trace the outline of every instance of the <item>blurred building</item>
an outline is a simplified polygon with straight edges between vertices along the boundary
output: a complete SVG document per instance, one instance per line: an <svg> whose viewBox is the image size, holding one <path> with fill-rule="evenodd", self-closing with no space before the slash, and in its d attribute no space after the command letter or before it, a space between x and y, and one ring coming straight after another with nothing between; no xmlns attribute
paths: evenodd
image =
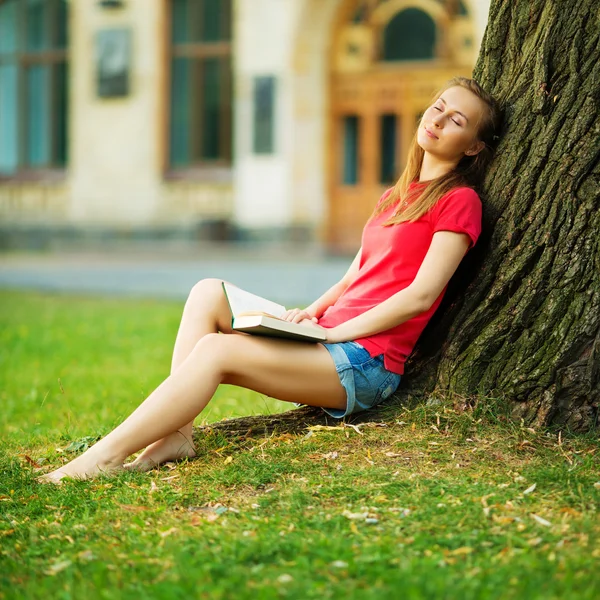
<svg viewBox="0 0 600 600"><path fill-rule="evenodd" d="M0 215L3 235L36 230L85 235L85 231L220 238L314 240L335 249L355 249L364 222L382 191L398 177L420 112L438 86L456 74L470 75L487 21L488 0L0 0Z"/></svg>

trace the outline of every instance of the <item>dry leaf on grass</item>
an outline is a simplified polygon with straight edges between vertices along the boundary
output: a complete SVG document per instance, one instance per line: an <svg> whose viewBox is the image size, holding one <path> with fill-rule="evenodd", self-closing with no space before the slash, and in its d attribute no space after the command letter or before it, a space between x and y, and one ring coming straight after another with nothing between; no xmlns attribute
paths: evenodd
<svg viewBox="0 0 600 600"><path fill-rule="evenodd" d="M313 425L315 426L310 426L307 428L311 431L343 431L344 427L340 426L331 426L317 425Z"/></svg>
<svg viewBox="0 0 600 600"><path fill-rule="evenodd" d="M176 527L171 527L171 528L162 532L159 532L159 534L161 538L165 538L177 532L178 531Z"/></svg>
<svg viewBox="0 0 600 600"><path fill-rule="evenodd" d="M41 469L43 467L39 463L32 459L29 455L25 454L20 454L19 456L23 457L26 462L31 465L35 468L37 469Z"/></svg>
<svg viewBox="0 0 600 600"><path fill-rule="evenodd" d="M536 488L536 483L530 486L530 487L523 491L523 495L527 495L533 492Z"/></svg>
<svg viewBox="0 0 600 600"><path fill-rule="evenodd" d="M72 561L68 560L63 560L57 562L48 568L45 572L47 575L54 576L72 565Z"/></svg>
<svg viewBox="0 0 600 600"><path fill-rule="evenodd" d="M123 504L118 504L118 506L124 510L131 512L140 512L144 511L149 510L149 508L144 506L131 505Z"/></svg>
<svg viewBox="0 0 600 600"><path fill-rule="evenodd" d="M548 527L552 526L551 522L550 522L536 514L532 513L531 516L536 522L543 526Z"/></svg>
<svg viewBox="0 0 600 600"><path fill-rule="evenodd" d="M467 555L473 552L473 548L464 546L462 547L457 548L454 550L450 551L450 554L454 556Z"/></svg>

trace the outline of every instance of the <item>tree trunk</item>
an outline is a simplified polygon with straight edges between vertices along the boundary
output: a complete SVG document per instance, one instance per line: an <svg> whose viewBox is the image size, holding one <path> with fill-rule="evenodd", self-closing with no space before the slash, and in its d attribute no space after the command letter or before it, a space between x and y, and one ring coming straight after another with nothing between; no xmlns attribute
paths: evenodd
<svg viewBox="0 0 600 600"><path fill-rule="evenodd" d="M484 236L468 262L462 265L455 283L463 283L460 298L453 290L420 341L406 372L420 375L407 378L403 394L419 391L452 391L462 395L482 393L514 401L514 413L529 422L563 425L578 431L596 427L600 397L600 173L598 159L600 152L599 102L600 98L600 12L597 0L493 0L474 78L506 105L505 132L484 187Z"/></svg>

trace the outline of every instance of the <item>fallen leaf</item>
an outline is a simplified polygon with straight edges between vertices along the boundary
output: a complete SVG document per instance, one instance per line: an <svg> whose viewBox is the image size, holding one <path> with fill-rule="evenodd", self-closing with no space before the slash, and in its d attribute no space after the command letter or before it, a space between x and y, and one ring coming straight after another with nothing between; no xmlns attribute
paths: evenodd
<svg viewBox="0 0 600 600"><path fill-rule="evenodd" d="M536 514L532 513L531 516L535 521L541 525L548 527L552 526L551 522L550 522Z"/></svg>
<svg viewBox="0 0 600 600"><path fill-rule="evenodd" d="M29 455L25 454L21 454L18 456L22 456L28 464L29 464L36 468L41 468L41 465L30 457Z"/></svg>
<svg viewBox="0 0 600 600"><path fill-rule="evenodd" d="M533 492L536 488L536 483L530 486L530 487L523 491L523 495L527 495Z"/></svg>
<svg viewBox="0 0 600 600"><path fill-rule="evenodd" d="M118 506L124 510L131 512L139 512L149 510L149 508L144 506L131 505L123 504L118 504Z"/></svg>
<svg viewBox="0 0 600 600"><path fill-rule="evenodd" d="M167 537L177 532L177 528L175 527L171 527L171 528L165 531L161 532L159 532L160 537L163 538Z"/></svg>
<svg viewBox="0 0 600 600"><path fill-rule="evenodd" d="M338 560L331 562L330 565L331 566L335 568L346 568L348 567L348 563L344 561Z"/></svg>
<svg viewBox="0 0 600 600"><path fill-rule="evenodd" d="M150 488L149 493L151 494L156 491L160 489L159 488L156 484L154 480L152 480L150 486Z"/></svg>
<svg viewBox="0 0 600 600"><path fill-rule="evenodd" d="M86 561L90 561L94 559L95 557L92 551L90 550L83 550L85 551L79 552L76 557L80 560Z"/></svg>
<svg viewBox="0 0 600 600"><path fill-rule="evenodd" d="M332 431L341 430L345 429L341 426L331 426L317 425L313 425L315 426L310 426L307 428L311 431L327 431L334 430Z"/></svg>
<svg viewBox="0 0 600 600"><path fill-rule="evenodd" d="M224 464L228 464L232 462L233 460L233 456L230 455L225 459Z"/></svg>
<svg viewBox="0 0 600 600"><path fill-rule="evenodd" d="M345 517L352 520L357 519L365 519L367 518L369 513L368 512L358 513L353 513L347 510L344 510L342 514Z"/></svg>
<svg viewBox="0 0 600 600"><path fill-rule="evenodd" d="M450 554L455 556L462 555L467 555L473 552L473 548L464 546L465 547L460 547L455 549L450 552Z"/></svg>
<svg viewBox="0 0 600 600"><path fill-rule="evenodd" d="M358 426L352 424L346 423L343 425L346 427L350 427L355 430L358 434L363 435L364 435L360 430Z"/></svg>
<svg viewBox="0 0 600 600"><path fill-rule="evenodd" d="M53 576L59 573L72 565L72 561L68 560L62 560L49 567L45 572L48 575Z"/></svg>

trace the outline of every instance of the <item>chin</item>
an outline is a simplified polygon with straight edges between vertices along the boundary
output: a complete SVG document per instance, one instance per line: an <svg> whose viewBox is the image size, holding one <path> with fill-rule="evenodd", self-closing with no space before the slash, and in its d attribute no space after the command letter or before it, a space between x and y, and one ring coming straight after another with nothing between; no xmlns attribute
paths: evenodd
<svg viewBox="0 0 600 600"><path fill-rule="evenodd" d="M429 150L432 146L434 141L428 136L423 127L420 127L417 134L417 142L420 147L424 150Z"/></svg>

